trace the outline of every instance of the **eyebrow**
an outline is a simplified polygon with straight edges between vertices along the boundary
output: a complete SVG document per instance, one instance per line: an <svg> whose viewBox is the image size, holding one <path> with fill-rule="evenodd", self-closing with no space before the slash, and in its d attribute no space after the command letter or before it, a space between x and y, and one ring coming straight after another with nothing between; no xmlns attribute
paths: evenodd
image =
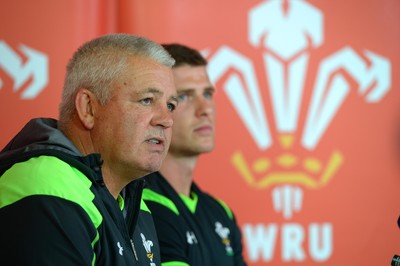
<svg viewBox="0 0 400 266"><path fill-rule="evenodd" d="M195 91L195 89L187 88L183 88L181 89L177 89L177 93L179 94L184 93L189 93Z"/></svg>
<svg viewBox="0 0 400 266"><path fill-rule="evenodd" d="M159 95L161 94L162 96L163 92L156 88L149 87L151 88L148 88L142 91L141 93L151 93Z"/></svg>
<svg viewBox="0 0 400 266"><path fill-rule="evenodd" d="M206 91L210 91L215 92L216 91L215 87L211 86L213 87L209 87L205 88Z"/></svg>
<svg viewBox="0 0 400 266"><path fill-rule="evenodd" d="M183 88L179 89L179 87L177 90L178 94L183 93L189 93L197 90L198 89L190 88ZM204 88L204 91L209 91L214 92L216 91L215 87L211 86L212 87L208 87Z"/></svg>

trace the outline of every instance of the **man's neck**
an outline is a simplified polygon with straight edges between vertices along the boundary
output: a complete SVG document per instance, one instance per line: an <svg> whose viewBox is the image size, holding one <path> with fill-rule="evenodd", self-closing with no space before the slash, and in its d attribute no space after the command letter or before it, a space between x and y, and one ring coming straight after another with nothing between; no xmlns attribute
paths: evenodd
<svg viewBox="0 0 400 266"><path fill-rule="evenodd" d="M190 196L190 190L192 182L193 176L194 171L198 160L198 156L188 157L181 157L179 158L168 154L165 159L162 166L160 171L161 173L178 194L182 194L188 197Z"/></svg>

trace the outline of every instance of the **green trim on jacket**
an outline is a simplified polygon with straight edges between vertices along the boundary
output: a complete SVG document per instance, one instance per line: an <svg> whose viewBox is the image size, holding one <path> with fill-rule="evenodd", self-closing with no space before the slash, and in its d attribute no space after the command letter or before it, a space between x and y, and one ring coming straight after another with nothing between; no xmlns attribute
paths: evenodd
<svg viewBox="0 0 400 266"><path fill-rule="evenodd" d="M5 192L3 195L7 195L7 197L0 197L0 208L10 205L26 197L35 195L54 196L73 202L81 206L89 216L95 227L98 228L103 219L97 208L93 203L94 193L89 193L92 182L81 172L58 158L51 156L40 156L34 157L24 162L16 163L0 177L0 191ZM36 184L35 186L29 185L33 183Z"/></svg>
<svg viewBox="0 0 400 266"><path fill-rule="evenodd" d="M146 200L156 202L166 207L176 214L177 215L179 215L179 212L176 206L173 202L173 201L162 195L157 193L152 190L148 188L143 189L142 200Z"/></svg>

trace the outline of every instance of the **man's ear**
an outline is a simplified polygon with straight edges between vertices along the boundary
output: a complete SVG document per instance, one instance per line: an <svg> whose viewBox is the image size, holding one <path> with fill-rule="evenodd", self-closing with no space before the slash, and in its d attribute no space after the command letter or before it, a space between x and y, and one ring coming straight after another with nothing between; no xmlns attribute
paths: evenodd
<svg viewBox="0 0 400 266"><path fill-rule="evenodd" d="M86 89L82 88L80 88L77 93L75 99L75 104L77 113L80 120L84 127L89 130L93 128L94 124L94 117L96 106L96 98L93 93Z"/></svg>

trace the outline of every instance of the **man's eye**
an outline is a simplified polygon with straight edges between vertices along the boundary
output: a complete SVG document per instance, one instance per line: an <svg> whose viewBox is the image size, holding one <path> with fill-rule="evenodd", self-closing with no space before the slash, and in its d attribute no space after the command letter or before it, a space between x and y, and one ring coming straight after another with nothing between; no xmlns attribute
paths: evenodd
<svg viewBox="0 0 400 266"><path fill-rule="evenodd" d="M210 91L209 92L205 92L204 95L204 97L208 99L212 99L213 97L213 95L214 93Z"/></svg>
<svg viewBox="0 0 400 266"><path fill-rule="evenodd" d="M182 94L178 95L178 100L181 102L187 101L188 97L188 95L186 94Z"/></svg>
<svg viewBox="0 0 400 266"><path fill-rule="evenodd" d="M167 106L168 110L171 112L172 112L176 109L176 105L172 103L168 103Z"/></svg>
<svg viewBox="0 0 400 266"><path fill-rule="evenodd" d="M145 105L150 105L152 103L152 99L150 98L147 98L140 100L141 103Z"/></svg>

